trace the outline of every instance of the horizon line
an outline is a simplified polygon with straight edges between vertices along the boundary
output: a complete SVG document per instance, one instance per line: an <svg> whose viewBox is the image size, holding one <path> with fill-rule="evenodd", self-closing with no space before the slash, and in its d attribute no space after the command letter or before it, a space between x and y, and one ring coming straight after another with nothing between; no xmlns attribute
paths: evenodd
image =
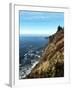
<svg viewBox="0 0 72 90"><path fill-rule="evenodd" d="M19 36L27 36L25 37L30 36L36 36L45 37L49 37L50 35L54 35L52 34L19 34Z"/></svg>

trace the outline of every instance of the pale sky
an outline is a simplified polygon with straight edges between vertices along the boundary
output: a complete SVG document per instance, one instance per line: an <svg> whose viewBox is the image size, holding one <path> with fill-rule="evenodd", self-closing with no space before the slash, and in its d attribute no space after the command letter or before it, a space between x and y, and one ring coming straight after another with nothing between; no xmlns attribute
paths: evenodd
<svg viewBox="0 0 72 90"><path fill-rule="evenodd" d="M62 12L40 12L28 11L20 10L19 13L19 18L20 22L19 20L20 25L19 23L20 31L20 35L35 35L33 34L40 35L50 35L56 32L57 30L58 25L62 26L63 28L64 26L64 13Z"/></svg>

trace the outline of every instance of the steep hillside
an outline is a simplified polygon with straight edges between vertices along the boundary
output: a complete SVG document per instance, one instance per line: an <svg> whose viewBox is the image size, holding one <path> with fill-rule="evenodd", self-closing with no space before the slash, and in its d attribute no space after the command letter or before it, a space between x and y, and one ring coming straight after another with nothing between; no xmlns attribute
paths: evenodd
<svg viewBox="0 0 72 90"><path fill-rule="evenodd" d="M55 77L63 77L64 75L64 29L59 26L58 25L58 29L56 33L51 36L49 36L49 43L46 47L44 53L43 52L41 59L40 57L40 61L34 68L31 72L26 78L40 78Z"/></svg>

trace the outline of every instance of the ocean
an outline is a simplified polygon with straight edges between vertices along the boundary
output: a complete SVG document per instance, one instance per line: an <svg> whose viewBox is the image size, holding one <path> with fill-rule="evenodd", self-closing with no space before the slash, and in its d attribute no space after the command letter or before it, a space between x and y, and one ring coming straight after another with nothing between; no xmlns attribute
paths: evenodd
<svg viewBox="0 0 72 90"><path fill-rule="evenodd" d="M20 36L19 39L19 79L23 79L27 76L25 75L28 75L35 66L39 61L41 56L42 56L42 54L44 51L44 49L48 43L48 39L43 36Z"/></svg>

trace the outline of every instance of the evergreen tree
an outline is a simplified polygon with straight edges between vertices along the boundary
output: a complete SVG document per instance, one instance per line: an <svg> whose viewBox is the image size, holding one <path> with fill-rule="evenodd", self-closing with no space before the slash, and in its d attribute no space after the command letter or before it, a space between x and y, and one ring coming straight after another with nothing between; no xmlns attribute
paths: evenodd
<svg viewBox="0 0 72 90"><path fill-rule="evenodd" d="M57 31L63 30L63 28L59 25L57 29Z"/></svg>

